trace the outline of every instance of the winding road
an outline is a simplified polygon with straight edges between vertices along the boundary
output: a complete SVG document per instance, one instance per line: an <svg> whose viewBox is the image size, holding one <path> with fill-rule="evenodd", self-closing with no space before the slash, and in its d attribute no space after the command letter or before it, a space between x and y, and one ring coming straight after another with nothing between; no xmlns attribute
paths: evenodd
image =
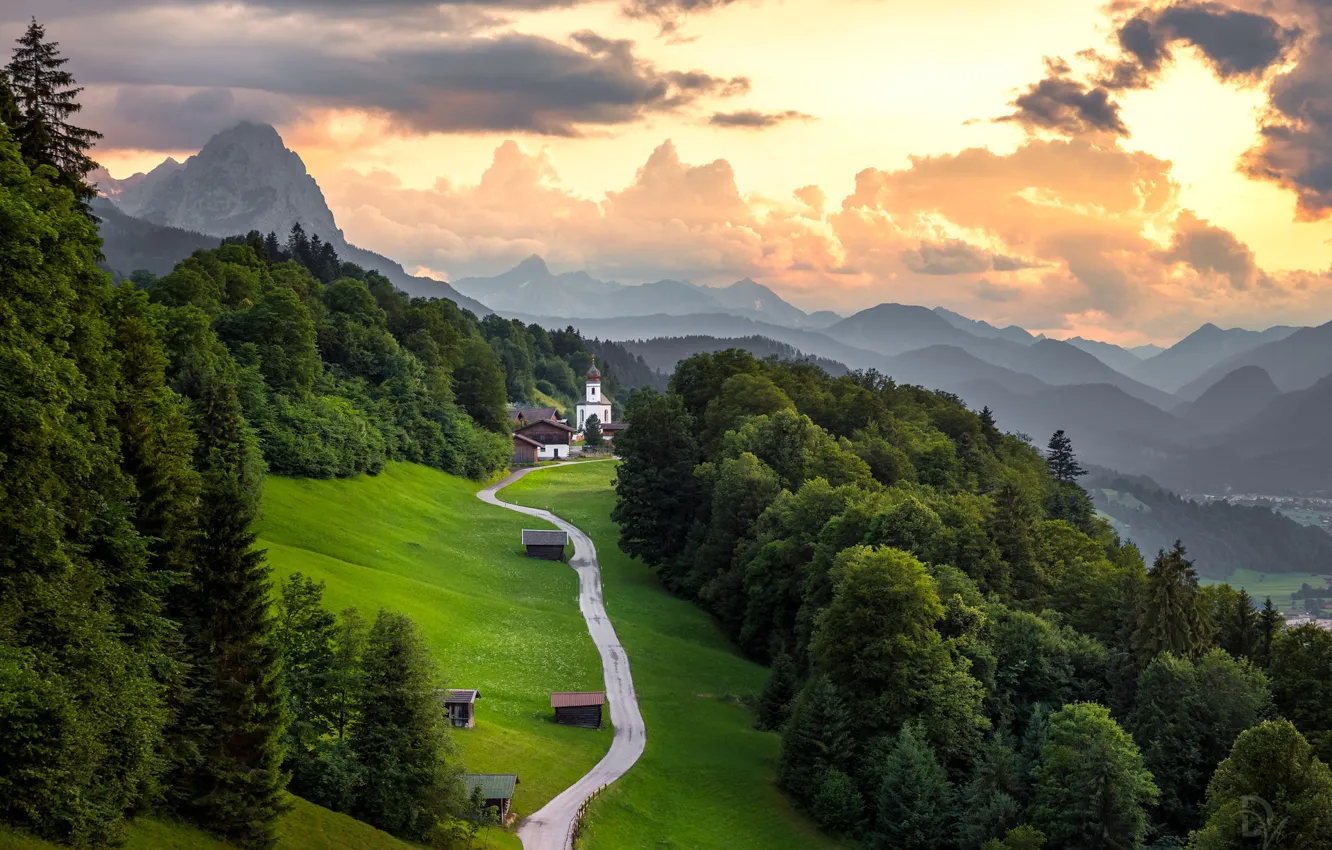
<svg viewBox="0 0 1332 850"><path fill-rule="evenodd" d="M640 712L627 658L604 607L600 571L594 544L588 536L574 525L544 510L500 502L497 492L527 474L550 467L534 467L517 471L479 492L478 497L484 502L542 519L569 533L576 549L570 563L578 574L580 609L601 656L606 690L613 730L613 739L608 752L591 770L520 824L518 834L525 850L572 850L572 833L581 805L599 789L623 776L644 752L647 731Z"/></svg>

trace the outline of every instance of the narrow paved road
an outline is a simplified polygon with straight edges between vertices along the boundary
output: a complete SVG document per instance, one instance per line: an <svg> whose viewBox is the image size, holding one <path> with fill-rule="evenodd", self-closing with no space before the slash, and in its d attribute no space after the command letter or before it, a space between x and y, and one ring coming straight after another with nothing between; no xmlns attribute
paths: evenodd
<svg viewBox="0 0 1332 850"><path fill-rule="evenodd" d="M572 829L581 804L599 788L623 776L643 753L646 740L645 725L639 709L627 658L604 608L599 565L592 540L577 527L547 511L501 502L496 495L498 491L527 474L550 467L522 469L477 493L482 501L545 520L568 532L576 548L570 564L578 573L580 609L601 656L606 690L614 733L609 751L594 768L519 825L518 834L525 850L571 850Z"/></svg>

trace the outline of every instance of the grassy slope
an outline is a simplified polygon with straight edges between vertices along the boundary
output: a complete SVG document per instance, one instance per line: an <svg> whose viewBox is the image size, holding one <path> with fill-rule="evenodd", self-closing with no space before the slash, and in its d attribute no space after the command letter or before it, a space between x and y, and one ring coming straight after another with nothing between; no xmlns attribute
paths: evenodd
<svg viewBox="0 0 1332 850"><path fill-rule="evenodd" d="M633 850L637 848L695 848L699 850L767 850L786 847L827 848L841 846L818 833L813 824L797 813L775 787L775 764L779 747L777 735L755 731L752 714L738 703L738 696L760 692L768 671L740 657L706 614L690 603L667 594L646 567L622 554L616 544L618 533L609 516L613 503L613 463L597 463L536 472L500 492L503 499L548 509L578 525L593 537L602 567L606 606L628 655L648 733L647 750L635 767L592 805L581 846L593 850Z"/></svg>
<svg viewBox="0 0 1332 850"><path fill-rule="evenodd" d="M293 809L281 820L277 850L406 850L414 847L352 818L316 806L298 798L292 798ZM165 821L141 820L130 827L124 850L230 850L230 845L189 826ZM0 846L9 850L58 850L58 846L0 826Z"/></svg>
<svg viewBox="0 0 1332 850"><path fill-rule="evenodd" d="M521 815L534 811L592 767L607 750L612 734L558 726L550 721L549 692L556 690L600 689L601 663L577 607L577 575L564 565L525 558L519 544L521 527L535 522L476 500L477 485L417 465L391 464L380 476L328 481L269 478L259 540L279 576L298 571L326 582L325 604L336 611L352 604L371 617L381 605L411 616L425 637L449 686L479 688L478 727L454 733L469 770L476 772L516 772L521 778L513 807ZM499 846L519 847L516 837L503 836Z"/></svg>

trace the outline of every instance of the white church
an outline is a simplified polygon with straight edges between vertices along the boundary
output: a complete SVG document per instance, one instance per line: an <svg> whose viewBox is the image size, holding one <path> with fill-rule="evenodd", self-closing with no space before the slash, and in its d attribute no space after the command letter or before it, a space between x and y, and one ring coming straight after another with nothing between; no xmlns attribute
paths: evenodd
<svg viewBox="0 0 1332 850"><path fill-rule="evenodd" d="M581 431L588 417L595 415L603 426L611 424L612 408L611 400L603 395L601 388L601 375L594 363L586 374L585 398L576 405L576 430Z"/></svg>

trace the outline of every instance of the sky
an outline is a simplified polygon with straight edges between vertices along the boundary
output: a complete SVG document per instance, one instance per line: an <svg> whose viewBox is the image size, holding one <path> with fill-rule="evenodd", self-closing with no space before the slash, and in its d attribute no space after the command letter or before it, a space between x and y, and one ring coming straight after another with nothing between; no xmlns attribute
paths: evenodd
<svg viewBox="0 0 1332 850"><path fill-rule="evenodd" d="M801 308L853 312L885 301L941 306L992 322L1129 344L1172 342L1204 323L1255 328L1332 321L1332 0L1177 0L1171 3L1069 0L473 0L443 4L413 0L9 0L0 7L0 37L15 38L31 14L46 24L84 90L82 122L106 134L95 155L118 178L194 152L214 133L242 119L272 122L318 180L348 240L442 280L498 273L537 253L557 272L579 270L630 284L670 277L714 286L751 276Z"/></svg>

